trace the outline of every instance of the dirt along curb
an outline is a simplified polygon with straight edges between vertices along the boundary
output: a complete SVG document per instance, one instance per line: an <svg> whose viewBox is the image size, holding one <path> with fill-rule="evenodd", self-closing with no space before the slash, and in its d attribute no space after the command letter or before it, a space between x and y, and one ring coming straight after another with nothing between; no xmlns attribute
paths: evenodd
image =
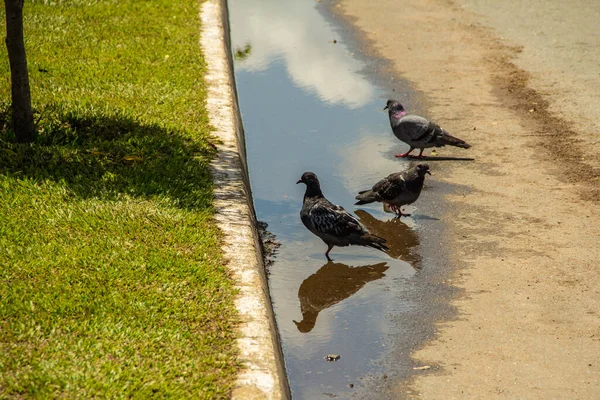
<svg viewBox="0 0 600 400"><path fill-rule="evenodd" d="M207 0L202 3L201 14L202 26L201 45L207 64L206 82L208 89L207 108L211 124L215 129L215 134L220 140L217 156L210 166L215 186L214 192L216 213L215 218L223 234L223 252L239 292L235 302L241 321L238 326L238 337L239 359L244 364L237 378L232 395L232 399L288 399L290 394L286 376L263 264L255 214L253 206L247 169L243 128L237 100L230 45L227 0Z"/></svg>

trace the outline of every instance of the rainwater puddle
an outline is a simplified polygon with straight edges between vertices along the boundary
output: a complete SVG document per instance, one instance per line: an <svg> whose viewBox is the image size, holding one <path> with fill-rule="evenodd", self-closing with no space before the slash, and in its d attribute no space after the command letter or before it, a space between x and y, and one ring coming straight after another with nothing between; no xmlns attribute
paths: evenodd
<svg viewBox="0 0 600 400"><path fill-rule="evenodd" d="M393 155L405 148L392 135L386 113L382 110L391 94L378 89L364 71L367 67L345 43L341 33L311 1L230 0L229 5L237 89L246 138L247 157L257 218L268 223L268 228L281 243L274 264L270 267L269 284L292 394L295 399L343 398L360 392L368 380L384 374L393 347L404 329L397 316L418 308L418 304L405 294L421 267L420 234L422 227L437 222L417 207L412 218L395 219L378 204L359 209L353 205L356 192L369 188L381 178L412 166L408 161L395 159ZM388 255L373 249L357 247L334 248L331 253L334 262L326 262L324 243L303 226L299 217L305 186L294 184L306 170L318 174L325 197L355 214L372 233L386 238L391 249ZM397 82L395 96L409 103L416 103L415 95ZM342 356L337 362L327 362L324 357L332 353Z"/></svg>

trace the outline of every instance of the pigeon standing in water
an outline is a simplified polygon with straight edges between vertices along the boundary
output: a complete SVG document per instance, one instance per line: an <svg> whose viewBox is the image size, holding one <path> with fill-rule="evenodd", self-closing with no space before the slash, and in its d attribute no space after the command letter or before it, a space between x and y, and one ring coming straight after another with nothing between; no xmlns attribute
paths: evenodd
<svg viewBox="0 0 600 400"><path fill-rule="evenodd" d="M350 214L342 207L338 205L334 205L323 196L317 176L311 172L305 172L297 183L304 183L306 187L302 208L300 213L301 219L306 228L324 241L328 248L325 255L330 262L329 253L334 246L338 246L342 247L352 245L358 245L371 247L383 251L388 250L385 244L385 239L372 235L364 228L360 224L357 219Z"/></svg>
<svg viewBox="0 0 600 400"><path fill-rule="evenodd" d="M354 205L361 205L376 202L381 202L387 204L400 217L402 216L401 207L415 202L419 197L422 190L425 178L425 174L430 174L428 164L419 164L404 172L394 173L379 181L369 190L359 192L355 199L360 200ZM408 217L411 214L403 214Z"/></svg>
<svg viewBox="0 0 600 400"><path fill-rule="evenodd" d="M441 147L448 145L467 149L471 147L468 143L451 135L435 123L417 115L407 115L403 106L397 100L388 100L385 109L388 109L390 123L394 134L398 139L408 144L410 147L409 151L403 154L397 154L396 157L406 157L416 148L420 149L419 157L423 157L424 148Z"/></svg>

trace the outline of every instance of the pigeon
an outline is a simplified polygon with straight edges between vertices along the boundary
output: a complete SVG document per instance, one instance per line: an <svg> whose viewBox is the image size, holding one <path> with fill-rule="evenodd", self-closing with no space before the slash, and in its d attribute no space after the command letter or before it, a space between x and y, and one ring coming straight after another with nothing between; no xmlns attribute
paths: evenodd
<svg viewBox="0 0 600 400"><path fill-rule="evenodd" d="M370 234L366 229L362 227L358 220L349 213L342 207L338 205L334 205L323 196L317 176L311 172L305 172L297 183L303 183L307 186L300 215L302 221L306 228L324 241L328 248L325 254L326 258L330 261L329 253L334 246L343 247L353 245L368 246L385 252L389 249L385 245L386 240L377 236Z"/></svg>
<svg viewBox="0 0 600 400"><path fill-rule="evenodd" d="M415 202L419 197L424 184L425 174L431 175L428 164L418 164L404 172L393 173L378 182L369 190L359 192L355 199L360 200L354 205L361 205L376 202L381 202L388 205L399 217L411 215L409 214L402 214L401 207Z"/></svg>
<svg viewBox="0 0 600 400"><path fill-rule="evenodd" d="M407 157L416 148L420 149L419 157L423 157L424 148L441 147L448 145L468 149L471 145L462 140L451 135L435 123L417 115L407 115L403 106L397 100L388 100L385 109L388 109L390 124L394 134L398 139L408 144L410 148L405 154L397 154L396 157Z"/></svg>

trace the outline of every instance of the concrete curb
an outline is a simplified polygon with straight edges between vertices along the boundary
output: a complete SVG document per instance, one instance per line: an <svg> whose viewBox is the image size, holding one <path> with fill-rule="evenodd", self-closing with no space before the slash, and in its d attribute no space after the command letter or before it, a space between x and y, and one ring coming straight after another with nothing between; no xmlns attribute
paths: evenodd
<svg viewBox="0 0 600 400"><path fill-rule="evenodd" d="M211 164L211 171L215 185L214 193L217 223L224 235L223 251L239 293L235 301L241 321L238 327L238 343L240 358L244 366L238 375L232 395L232 399L290 399L290 393L270 299L264 267L247 171L244 134L237 101L230 43L228 12L226 0L207 0L202 3L201 12L202 26L201 45L207 64L206 82L208 87L207 108L211 124L215 129L215 134L222 142L218 147L217 157Z"/></svg>

